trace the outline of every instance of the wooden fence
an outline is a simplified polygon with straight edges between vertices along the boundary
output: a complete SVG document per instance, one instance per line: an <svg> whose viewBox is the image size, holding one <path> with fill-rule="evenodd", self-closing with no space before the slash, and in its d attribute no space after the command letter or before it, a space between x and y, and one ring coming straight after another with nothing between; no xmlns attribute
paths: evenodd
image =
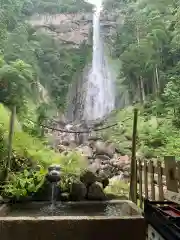
<svg viewBox="0 0 180 240"><path fill-rule="evenodd" d="M143 201L146 197L146 199L163 201L165 198L164 192L167 190L174 192L178 192L180 188L180 161L175 162L175 157L171 156L166 156L163 161L158 160L155 164L153 161L138 161L137 164L137 174L132 175L133 182L137 182L135 187L137 191L136 199L132 199L136 204L139 199L139 204L142 209L143 205Z"/></svg>

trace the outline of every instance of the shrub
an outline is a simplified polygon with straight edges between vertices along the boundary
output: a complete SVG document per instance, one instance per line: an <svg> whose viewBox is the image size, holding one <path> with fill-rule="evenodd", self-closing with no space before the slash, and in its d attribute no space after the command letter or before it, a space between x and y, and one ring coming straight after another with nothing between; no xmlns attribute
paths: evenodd
<svg viewBox="0 0 180 240"><path fill-rule="evenodd" d="M16 118L13 140L13 151L12 164L13 168L8 181L3 189L5 195L10 196L14 196L18 197L27 195L38 190L38 189L42 183L44 175L48 166L52 164L57 164L61 165L62 169L62 180L61 185L65 184L65 188L68 188L69 181L73 179L78 177L83 169L87 168L87 163L81 155L77 152L71 152L66 154L60 154L51 149L47 146L39 139L31 136L27 132L22 131L21 126ZM1 135L0 144L0 153L5 151L7 146L4 144L8 138L9 120L10 114L8 110L2 105L0 105L0 115L2 116L0 119L0 131ZM31 168L35 169L38 164L41 168L41 170L32 173ZM6 167L5 159L4 157L3 162ZM38 181L37 180L38 177L43 178Z"/></svg>
<svg viewBox="0 0 180 240"><path fill-rule="evenodd" d="M107 194L113 194L119 196L124 195L122 196L128 195L129 191L129 187L128 183L126 183L122 180L115 180L111 182L111 180L109 184L104 190Z"/></svg>
<svg viewBox="0 0 180 240"><path fill-rule="evenodd" d="M34 193L43 185L46 172L46 170L42 168L41 167L40 171L31 171L25 170L22 172L15 173L11 173L9 176L9 180L6 185L5 183L3 194L7 197L16 197L18 200L18 198L28 196L33 194Z"/></svg>

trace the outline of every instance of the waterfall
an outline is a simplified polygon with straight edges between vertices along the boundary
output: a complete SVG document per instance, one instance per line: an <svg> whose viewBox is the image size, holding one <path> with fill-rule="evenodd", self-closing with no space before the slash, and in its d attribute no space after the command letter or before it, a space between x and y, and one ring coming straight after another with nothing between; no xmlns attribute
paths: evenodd
<svg viewBox="0 0 180 240"><path fill-rule="evenodd" d="M88 76L86 96L85 102L84 115L84 119L89 120L93 120L100 119L105 116L113 110L115 106L115 94L114 87L110 71L108 66L108 62L105 56L104 51L104 43L101 37L100 19L100 15L102 7L102 3L96 0L95 7L93 15L93 50L92 67L90 72Z"/></svg>

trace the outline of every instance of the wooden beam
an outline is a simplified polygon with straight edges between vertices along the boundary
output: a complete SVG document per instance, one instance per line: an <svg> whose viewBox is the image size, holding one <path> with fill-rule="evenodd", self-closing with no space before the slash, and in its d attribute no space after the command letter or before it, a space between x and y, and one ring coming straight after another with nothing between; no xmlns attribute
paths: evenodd
<svg viewBox="0 0 180 240"><path fill-rule="evenodd" d="M178 192L178 183L176 173L177 172L176 168L176 164L175 157L173 156L168 156L164 157L165 168L166 180L167 190L174 192Z"/></svg>
<svg viewBox="0 0 180 240"><path fill-rule="evenodd" d="M134 115L133 126L132 143L132 149L131 166L131 170L130 187L130 192L129 196L131 200L135 203L137 203L137 170L136 153L136 147L137 131L137 127L138 113L138 109L136 108L134 108Z"/></svg>
<svg viewBox="0 0 180 240"><path fill-rule="evenodd" d="M16 112L16 106L13 106L11 113L10 120L9 129L8 144L8 152L7 167L7 171L8 173L11 169L11 165L12 149L12 144L14 131L14 127Z"/></svg>

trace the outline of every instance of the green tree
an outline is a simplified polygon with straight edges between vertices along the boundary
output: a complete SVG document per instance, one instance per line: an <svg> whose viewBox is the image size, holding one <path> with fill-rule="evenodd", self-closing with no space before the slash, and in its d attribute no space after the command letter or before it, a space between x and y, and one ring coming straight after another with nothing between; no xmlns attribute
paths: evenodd
<svg viewBox="0 0 180 240"><path fill-rule="evenodd" d="M179 70L178 59L178 25L178 16L179 12L177 0L171 1L167 0L155 1L150 2L146 0L138 1L116 1L112 3L116 5L118 9L123 3L123 7L121 13L124 17L122 24L122 19L117 26L115 33L111 36L110 35L113 52L112 56L119 59L120 63L120 77L119 83L121 86L123 78L123 85L127 86L131 101L137 100L143 102L149 98L148 96L152 95L156 98L160 96L169 80L169 78L177 74Z"/></svg>
<svg viewBox="0 0 180 240"><path fill-rule="evenodd" d="M8 64L3 61L3 58L1 58L0 78L1 90L0 89L1 95L1 102L2 102L10 106L15 105L17 106L17 109L22 107L21 106L23 105L25 98L25 96L30 95L32 94L32 90L31 83L32 85L33 76L31 66L25 63L21 60L17 60Z"/></svg>

